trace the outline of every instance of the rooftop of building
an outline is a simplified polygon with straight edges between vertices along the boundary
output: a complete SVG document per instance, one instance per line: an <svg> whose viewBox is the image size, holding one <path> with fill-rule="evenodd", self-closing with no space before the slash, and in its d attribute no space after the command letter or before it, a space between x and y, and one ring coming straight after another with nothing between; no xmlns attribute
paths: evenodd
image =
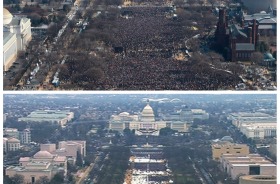
<svg viewBox="0 0 280 184"><path fill-rule="evenodd" d="M277 22L276 18L265 17L260 19L257 21L259 24L276 24Z"/></svg>
<svg viewBox="0 0 280 184"><path fill-rule="evenodd" d="M259 112L240 112L236 113L231 113L232 116L239 117L273 117L270 115L265 113Z"/></svg>
<svg viewBox="0 0 280 184"><path fill-rule="evenodd" d="M258 154L251 154L245 155L239 156L241 155L227 154L223 154L221 159L228 163L235 166L251 165L255 165L270 166L276 165L270 161L263 157Z"/></svg>
<svg viewBox="0 0 280 184"><path fill-rule="evenodd" d="M263 30L267 29L276 30L277 26L275 25L271 25L261 24L260 26L259 24L259 28L258 26L259 30Z"/></svg>
<svg viewBox="0 0 280 184"><path fill-rule="evenodd" d="M19 118L19 121L52 121L58 121L65 118L71 114L71 113L73 113L68 110L38 110L31 112L27 117Z"/></svg>
<svg viewBox="0 0 280 184"><path fill-rule="evenodd" d="M52 159L54 156L50 153L47 151L40 151L36 153L33 157L33 158L40 159Z"/></svg>
<svg viewBox="0 0 280 184"><path fill-rule="evenodd" d="M231 24L229 28L231 33L233 37L241 36L247 38L247 34L245 33L243 28L236 24Z"/></svg>
<svg viewBox="0 0 280 184"><path fill-rule="evenodd" d="M4 31L3 34L3 43L4 45L14 36L16 35L13 33Z"/></svg>
<svg viewBox="0 0 280 184"><path fill-rule="evenodd" d="M13 16L7 9L3 8L3 25L8 26L6 27L14 26L18 26L22 23L24 24L30 20L31 19L25 18L27 17Z"/></svg>
<svg viewBox="0 0 280 184"><path fill-rule="evenodd" d="M18 129L14 128L3 128L3 131L6 132L18 132Z"/></svg>
<svg viewBox="0 0 280 184"><path fill-rule="evenodd" d="M243 176L240 176L240 179L244 180L257 181L275 181L275 183L277 178L276 176L268 175L247 175Z"/></svg>
<svg viewBox="0 0 280 184"><path fill-rule="evenodd" d="M8 24L12 21L13 15L5 8L3 8L3 24L6 25L4 24Z"/></svg>
<svg viewBox="0 0 280 184"><path fill-rule="evenodd" d="M228 154L224 154L223 153L222 158L232 158L230 159L239 158L264 158L262 157L258 154L250 154L242 155Z"/></svg>
<svg viewBox="0 0 280 184"><path fill-rule="evenodd" d="M274 14L273 10L268 13L264 11L258 12L260 13L248 14L244 14L244 20L246 21L250 21L254 19L259 20L259 19L268 18L272 18L276 19L276 15Z"/></svg>
<svg viewBox="0 0 280 184"><path fill-rule="evenodd" d="M276 120L274 123L269 123L271 122L267 123L244 123L240 126L245 127L249 128L247 129L251 129L266 128L276 128L277 126Z"/></svg>
<svg viewBox="0 0 280 184"><path fill-rule="evenodd" d="M201 109L191 109L191 112L194 114L207 114L205 110Z"/></svg>
<svg viewBox="0 0 280 184"><path fill-rule="evenodd" d="M19 162L26 162L30 161L30 157L20 157Z"/></svg>
<svg viewBox="0 0 280 184"><path fill-rule="evenodd" d="M38 162L32 161L34 162L29 162L28 165L24 166L10 166L6 168L6 171L14 171L18 173L16 174L20 174L20 172L51 172L52 170L56 170L60 168L54 165L49 162Z"/></svg>
<svg viewBox="0 0 280 184"><path fill-rule="evenodd" d="M60 141L59 143L73 144L83 144L83 145L87 142L83 140L69 140L67 141Z"/></svg>
<svg viewBox="0 0 280 184"><path fill-rule="evenodd" d="M57 162L64 162L68 159L64 156L58 156L54 158L54 161Z"/></svg>
<svg viewBox="0 0 280 184"><path fill-rule="evenodd" d="M13 137L9 137L11 138L8 138L7 142L8 140L8 143L20 143L20 140L17 139Z"/></svg>
<svg viewBox="0 0 280 184"><path fill-rule="evenodd" d="M251 43L236 43L236 50L239 51L255 51L255 45Z"/></svg>
<svg viewBox="0 0 280 184"><path fill-rule="evenodd" d="M246 144L241 144L226 142L214 142L216 143L212 144L212 147L248 147L248 145Z"/></svg>
<svg viewBox="0 0 280 184"><path fill-rule="evenodd" d="M255 163L248 163L244 164L230 164L233 166L237 166L241 167L244 166L245 167L257 165L255 166L264 166L262 167L266 166L270 166L269 167L273 166L277 167L276 166L275 164L269 164Z"/></svg>

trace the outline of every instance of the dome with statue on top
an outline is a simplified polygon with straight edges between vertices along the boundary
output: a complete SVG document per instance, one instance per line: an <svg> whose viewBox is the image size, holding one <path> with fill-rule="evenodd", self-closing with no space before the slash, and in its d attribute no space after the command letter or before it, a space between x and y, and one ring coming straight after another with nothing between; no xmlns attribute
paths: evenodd
<svg viewBox="0 0 280 184"><path fill-rule="evenodd" d="M149 104L149 102L144 108L141 115L141 121L150 122L156 121L155 120L155 118L154 113L152 108Z"/></svg>

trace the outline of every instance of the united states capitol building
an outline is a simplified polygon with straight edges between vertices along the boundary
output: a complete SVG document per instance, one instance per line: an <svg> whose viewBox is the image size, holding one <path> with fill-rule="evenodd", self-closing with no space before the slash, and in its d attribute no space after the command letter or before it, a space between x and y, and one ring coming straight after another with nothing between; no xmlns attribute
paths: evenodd
<svg viewBox="0 0 280 184"><path fill-rule="evenodd" d="M163 128L168 127L179 132L188 132L193 120L193 118L197 113L198 110L193 111L189 109L182 109L179 113L166 116L161 118L163 120L156 120L153 108L152 108L148 102L140 114L136 115L134 114L132 115L127 112L123 112L117 115L112 115L109 124L109 130L115 130L121 132L127 128L131 130L135 130L135 135L159 135L159 130ZM204 119L208 117L209 119L209 114L203 111L205 113L199 112L203 114L203 117Z"/></svg>

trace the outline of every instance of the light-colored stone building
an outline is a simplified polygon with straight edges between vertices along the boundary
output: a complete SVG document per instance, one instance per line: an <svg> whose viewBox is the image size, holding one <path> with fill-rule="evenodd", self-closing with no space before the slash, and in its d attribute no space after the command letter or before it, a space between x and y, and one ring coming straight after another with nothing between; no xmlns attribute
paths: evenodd
<svg viewBox="0 0 280 184"><path fill-rule="evenodd" d="M29 42L32 38L31 31L31 24L30 19L27 18L15 17L6 9L4 7L3 12L3 32L4 30L3 37L3 70L6 71L10 68L15 61L17 57L17 52L20 51L25 50Z"/></svg>
<svg viewBox="0 0 280 184"><path fill-rule="evenodd" d="M20 140L17 139L13 137L5 138L4 136L3 141L3 151L6 152L12 151L16 151L20 149Z"/></svg>
<svg viewBox="0 0 280 184"><path fill-rule="evenodd" d="M31 140L31 133L30 129L24 129L24 130L20 132L20 138L21 144L30 144Z"/></svg>
<svg viewBox="0 0 280 184"><path fill-rule="evenodd" d="M14 128L4 128L3 131L3 135L7 137L13 137L17 139L19 139L19 133L18 129Z"/></svg>
<svg viewBox="0 0 280 184"><path fill-rule="evenodd" d="M218 142L220 143L216 143L212 144L212 156L213 160L220 160L221 156L224 154L242 155L248 155L249 153L249 147L245 144L237 144L226 142Z"/></svg>
<svg viewBox="0 0 280 184"><path fill-rule="evenodd" d="M127 112L123 112L118 115L112 115L111 118L109 122L109 129L111 130L115 130L121 132L126 128L130 129L131 130L136 130L136 134L139 135L144 135L148 134L153 135L159 135L159 130L166 127L169 127L180 132L188 132L189 127L191 122L175 120L171 121L161 121L163 120L157 121L155 118L154 112L152 108L148 103L144 108L141 113L140 115L131 115Z"/></svg>
<svg viewBox="0 0 280 184"><path fill-rule="evenodd" d="M232 124L238 128L243 124L247 124L252 123L250 124L259 123L275 123L276 121L276 117L265 113L256 112L252 113L244 112L239 112L237 113L233 113L229 114L228 119L232 121Z"/></svg>
<svg viewBox="0 0 280 184"><path fill-rule="evenodd" d="M3 130L3 134L4 136L9 138L12 137L18 139L19 139L21 144L29 144L31 141L31 133L30 129L25 129L22 131L18 131L18 129L12 128L4 128Z"/></svg>
<svg viewBox="0 0 280 184"><path fill-rule="evenodd" d="M77 155L79 152L83 158L84 157L86 156L86 141L80 141L75 140L71 141L61 141L58 143L58 147L57 149L55 144L41 144L40 147L41 151L47 151L54 155L63 156L65 156L68 160L68 161L73 163L73 165L76 161Z"/></svg>
<svg viewBox="0 0 280 184"><path fill-rule="evenodd" d="M204 120L209 119L209 115L205 110L201 109L191 109L193 119L199 119Z"/></svg>
<svg viewBox="0 0 280 184"><path fill-rule="evenodd" d="M276 128L277 126L276 121L276 117L265 113L255 112L257 113L248 113L241 112L237 113L231 113L228 117L228 119L232 121L232 124L238 128L247 138L258 139L263 139L267 138L276 137Z"/></svg>
<svg viewBox="0 0 280 184"><path fill-rule="evenodd" d="M51 180L54 176L56 173L61 172L65 175L67 174L67 160L65 156L60 156L54 155L46 151L39 151L32 157L21 157L19 161L19 166L10 166L6 168L6 175L10 177L12 177L16 174L18 174L24 176L24 180L25 184L32 183L34 183L42 177L45 176L47 177Z"/></svg>
<svg viewBox="0 0 280 184"><path fill-rule="evenodd" d="M33 122L55 122L63 126L69 121L71 121L74 117L74 113L69 111L70 110L37 110L32 112L26 117L19 118L18 121Z"/></svg>
<svg viewBox="0 0 280 184"><path fill-rule="evenodd" d="M240 176L239 179L239 184L276 184L277 180L276 176L266 175L247 175L243 176Z"/></svg>
<svg viewBox="0 0 280 184"><path fill-rule="evenodd" d="M263 139L267 138L276 137L276 130L277 126L276 122L274 123L253 123L243 124L240 126L240 130L247 138L258 139Z"/></svg>
<svg viewBox="0 0 280 184"><path fill-rule="evenodd" d="M209 119L209 113L202 109L191 109L187 106L184 106L183 108L176 112L171 113L167 114L161 114L163 120L166 121L184 121L191 122L195 119L204 120Z"/></svg>
<svg viewBox="0 0 280 184"><path fill-rule="evenodd" d="M224 154L221 157L221 163L223 167L223 168L228 174L231 178L236 179L243 175L269 175L276 176L276 170L277 166L270 161L263 157L257 154L251 154L240 156L242 155Z"/></svg>

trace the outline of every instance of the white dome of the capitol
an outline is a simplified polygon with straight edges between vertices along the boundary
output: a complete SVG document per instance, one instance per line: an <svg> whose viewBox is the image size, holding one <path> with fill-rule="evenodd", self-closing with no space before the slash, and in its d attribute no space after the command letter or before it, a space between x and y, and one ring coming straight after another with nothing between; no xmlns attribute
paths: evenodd
<svg viewBox="0 0 280 184"><path fill-rule="evenodd" d="M150 121L148 122L155 121L154 113L152 108L148 103L144 108L141 115L141 121L146 121L144 122Z"/></svg>
<svg viewBox="0 0 280 184"><path fill-rule="evenodd" d="M3 8L3 24L5 25L9 24L12 20L13 16L6 8Z"/></svg>

